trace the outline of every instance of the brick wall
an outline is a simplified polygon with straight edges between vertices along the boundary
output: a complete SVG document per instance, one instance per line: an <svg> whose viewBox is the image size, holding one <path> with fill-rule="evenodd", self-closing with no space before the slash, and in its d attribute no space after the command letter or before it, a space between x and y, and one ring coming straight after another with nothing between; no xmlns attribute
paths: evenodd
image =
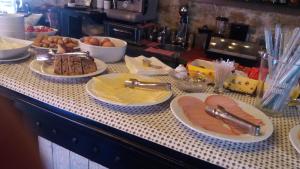
<svg viewBox="0 0 300 169"><path fill-rule="evenodd" d="M189 4L190 10L190 27L193 32L198 28L207 25L214 30L215 26L215 17L221 15L229 18L230 22L243 23L250 25L251 29L250 32L250 41L257 41L263 38L263 29L265 25L275 25L276 23L280 23L285 26L291 28L298 26L300 26L300 16L295 16L276 13L260 11L239 8L235 7L221 6L215 7L214 5L205 3L197 2L197 0L160 0L160 5L159 22L163 25L169 26L176 29L179 17L178 10L181 5L185 4Z"/></svg>
<svg viewBox="0 0 300 169"><path fill-rule="evenodd" d="M276 23L280 23L290 28L300 26L300 16L295 16L276 13L260 11L246 9L234 7L222 6L215 7L214 5L199 2L196 0L160 0L159 9L159 23L162 25L167 26L172 28L176 28L178 24L179 18L178 10L180 6L184 4L188 4L190 8L190 27L192 31L196 31L200 26L207 25L214 30L215 26L215 17L221 15L229 18L231 22L244 23L250 25L250 41L256 41L263 38L263 29L264 25L273 25ZM68 0L25 0L30 2L35 5L40 5L47 2L48 3L61 5L65 4Z"/></svg>

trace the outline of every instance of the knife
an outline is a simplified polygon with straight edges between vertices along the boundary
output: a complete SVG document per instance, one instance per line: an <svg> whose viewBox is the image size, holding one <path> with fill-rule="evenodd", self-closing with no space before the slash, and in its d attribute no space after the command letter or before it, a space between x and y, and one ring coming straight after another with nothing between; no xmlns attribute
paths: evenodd
<svg viewBox="0 0 300 169"><path fill-rule="evenodd" d="M208 106L205 107L205 111L210 115L218 119L222 120L226 123L228 123L234 125L235 125L244 132L251 135L256 136L257 136L261 135L260 130L260 126L257 125L250 122L235 115L229 112L223 107L218 105L217 108L215 108Z"/></svg>

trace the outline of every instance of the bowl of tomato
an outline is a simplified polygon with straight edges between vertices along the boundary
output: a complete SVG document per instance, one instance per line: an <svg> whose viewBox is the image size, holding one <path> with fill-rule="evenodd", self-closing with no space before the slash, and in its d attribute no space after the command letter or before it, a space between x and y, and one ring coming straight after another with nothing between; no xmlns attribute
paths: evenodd
<svg viewBox="0 0 300 169"><path fill-rule="evenodd" d="M56 33L59 31L56 29L45 26L29 26L25 29L25 33L26 39L32 39L36 37L37 37L38 34L51 36L56 35Z"/></svg>

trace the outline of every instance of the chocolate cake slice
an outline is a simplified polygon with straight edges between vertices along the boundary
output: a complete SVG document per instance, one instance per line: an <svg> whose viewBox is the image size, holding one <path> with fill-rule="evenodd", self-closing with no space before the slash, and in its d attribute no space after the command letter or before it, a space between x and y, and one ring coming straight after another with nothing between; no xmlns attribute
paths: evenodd
<svg viewBox="0 0 300 169"><path fill-rule="evenodd" d="M72 56L63 55L59 56L56 56L54 62L54 73L60 75L79 75L92 73L96 71L97 71L97 66L93 58L89 57L84 57Z"/></svg>
<svg viewBox="0 0 300 169"><path fill-rule="evenodd" d="M60 75L64 74L62 72L62 57L60 56L56 56L54 60L54 65L53 63L54 69L54 73Z"/></svg>
<svg viewBox="0 0 300 169"><path fill-rule="evenodd" d="M62 74L65 75L69 75L69 69L68 60L68 56L66 56L62 55L61 58L62 56Z"/></svg>
<svg viewBox="0 0 300 169"><path fill-rule="evenodd" d="M98 70L97 69L96 63L95 63L93 58L88 57L86 58L82 58L81 62L82 64L83 73L85 74L92 73Z"/></svg>
<svg viewBox="0 0 300 169"><path fill-rule="evenodd" d="M68 58L69 74L70 75L82 75L83 73L82 65L81 60L81 58L79 57L73 56L69 56Z"/></svg>

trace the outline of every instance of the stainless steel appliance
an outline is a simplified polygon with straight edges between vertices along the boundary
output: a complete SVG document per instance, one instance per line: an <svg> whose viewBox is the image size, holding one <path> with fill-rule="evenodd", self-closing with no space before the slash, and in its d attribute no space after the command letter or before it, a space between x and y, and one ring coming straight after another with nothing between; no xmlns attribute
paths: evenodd
<svg viewBox="0 0 300 169"><path fill-rule="evenodd" d="M182 46L182 47L186 47L188 38L187 35L188 37L188 25L189 21L188 12L188 6L182 6L181 8L180 6L179 13L181 17L180 20L179 28L178 26L178 31L176 37L176 44Z"/></svg>
<svg viewBox="0 0 300 169"><path fill-rule="evenodd" d="M91 4L92 0L73 0L77 7L78 6L84 6L89 7Z"/></svg>
<svg viewBox="0 0 300 169"><path fill-rule="evenodd" d="M117 1L115 0L114 3L115 4L117 4L113 7L121 10L125 10L135 12L144 12L144 9L146 5L146 1L139 0L135 0L127 1L129 0Z"/></svg>
<svg viewBox="0 0 300 169"><path fill-rule="evenodd" d="M237 23L231 23L230 28L229 38L232 39L242 41L247 41L248 35L249 25Z"/></svg>
<svg viewBox="0 0 300 169"><path fill-rule="evenodd" d="M104 31L106 36L114 37L117 38L125 40L130 43L138 45L143 45L143 40L147 38L148 34L149 31L156 25L151 23L143 24L133 24L114 22L106 21Z"/></svg>
<svg viewBox="0 0 300 169"><path fill-rule="evenodd" d="M158 0L114 0L113 3L113 7L115 8L105 11L107 15L108 18L117 20L122 21L134 23L139 23L149 21L156 19L157 16Z"/></svg>
<svg viewBox="0 0 300 169"><path fill-rule="evenodd" d="M140 45L145 37L146 38L148 30L153 28L154 24L149 23L157 18L158 0L113 0L113 9L107 10L105 11L108 19L105 23L105 32L106 36L110 36L118 38L123 39L129 42Z"/></svg>
<svg viewBox="0 0 300 169"><path fill-rule="evenodd" d="M221 16L217 17L216 18L216 31L218 36L224 37L225 35L226 30L228 26L229 19L225 17L219 17Z"/></svg>
<svg viewBox="0 0 300 169"><path fill-rule="evenodd" d="M246 63L246 65L249 65L256 64L260 57L258 52L261 48L260 46L254 43L240 41L229 39L218 37L212 37L208 47L207 51L206 51L209 56L214 57L228 58L233 59L239 61L239 63Z"/></svg>
<svg viewBox="0 0 300 169"><path fill-rule="evenodd" d="M198 29L198 34L196 34L195 39L194 46L195 48L199 48L202 49L207 50L207 48L208 48L211 37L213 31L208 28L208 26L204 25L206 26L202 26L204 27Z"/></svg>

